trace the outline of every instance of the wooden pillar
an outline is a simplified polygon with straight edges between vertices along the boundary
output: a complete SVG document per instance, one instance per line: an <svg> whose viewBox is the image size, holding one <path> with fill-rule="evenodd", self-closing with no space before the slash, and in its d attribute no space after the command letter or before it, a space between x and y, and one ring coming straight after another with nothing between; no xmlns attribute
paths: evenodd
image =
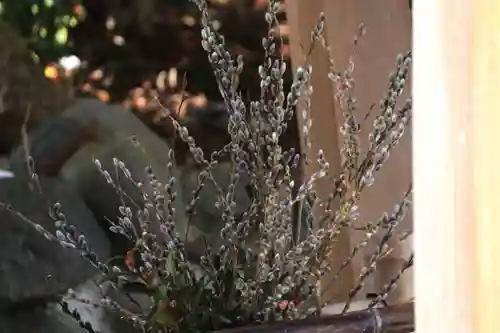
<svg viewBox="0 0 500 333"><path fill-rule="evenodd" d="M498 219L500 212L500 175L498 171L500 160L500 152L496 147L500 139L500 19L500 2L492 0L475 1L473 21L472 46L473 73L472 126L472 139L474 171L473 175L476 236L476 255L477 260L475 272L476 294L475 308L476 312L475 323L478 332L497 332L500 326L500 317L498 313L500 306L500 286L498 282L500 275L500 224Z"/></svg>
<svg viewBox="0 0 500 333"><path fill-rule="evenodd" d="M496 144L500 141L500 78L500 2L493 0L445 0L441 1L414 1L415 32L414 37L415 63L414 98L415 102L414 123L414 163L415 199L414 216L416 259L416 332L465 333L482 333L497 332L500 326L500 286L498 282L500 274L500 226L498 219L500 212L500 176L498 169L500 154Z"/></svg>
<svg viewBox="0 0 500 333"><path fill-rule="evenodd" d="M363 117L374 102L377 106L389 84L388 76L395 67L397 54L407 52L411 46L411 14L408 2L399 0L370 1L362 0L312 0L308 1L286 0L286 4L290 36L292 62L295 67L302 63L304 57L300 45L306 49L309 45L311 32L318 21L320 11L326 14L326 37L332 51L333 59L338 70L344 70L348 65L349 57L354 55L356 88L354 94L357 100L359 118ZM327 79L326 74L329 70L326 51L318 46L312 55L310 63L313 67L313 85L314 89L311 114L313 121L311 137L313 144L310 154L314 154L319 148L324 149L334 174L339 171L339 136L340 110L334 98L335 90L332 83ZM360 204L360 224L376 219L385 211L391 211L395 203L401 198L411 179L411 133L406 133L405 137L381 172L377 174L374 186L366 190ZM410 249L398 249L379 266L380 273L376 273L374 286L365 291L377 291L396 274L404 260L402 257L412 250L409 241ZM336 292L326 295L326 299L343 300L351 287L355 285L356 279L365 263L363 253L351 264L340 285L336 286ZM352 247L359 243L364 234L358 233L345 234L334 252L331 262L334 270L344 260ZM367 33L360 41L354 54L353 42L360 23L364 23ZM412 285L407 283L404 291L392 299L398 300L412 296ZM365 125L366 130L360 135L366 139L371 129L373 116ZM330 188L319 186L320 195L327 195ZM411 229L411 216L404 223L404 228ZM408 85L406 94L400 99L403 103L412 87ZM325 277L324 285L328 283L329 277ZM366 140L362 144L366 149ZM368 248L367 255L372 252Z"/></svg>
<svg viewBox="0 0 500 333"><path fill-rule="evenodd" d="M373 121L378 113L379 102L384 96L389 84L389 74L396 69L396 57L411 49L411 40L412 28L411 13L408 1L396 0L373 1L359 0L324 0L324 9L327 21L327 39L332 51L332 55L338 70L344 70L348 65L350 56L354 62L354 75L355 83L354 96L357 100L357 117L361 120L373 103L376 109L364 124L364 129L361 134L361 145L366 153L369 132L373 130ZM411 180L411 128L406 131L399 145L392 153L389 160L376 175L374 185L364 191L360 203L360 217L358 223L362 225L369 221L376 221L384 211L392 212L396 203L401 199ZM377 292L397 274L412 249L411 241L407 240L403 249L394 241L392 245L396 250L378 263L376 272L372 277L372 285L366 287L366 291ZM402 301L412 296L412 272L408 271L399 282L397 288L389 295L388 302ZM359 276L360 270L373 252L373 245L380 243L380 235L376 235L365 251L365 257L361 256L353 263L355 277ZM399 99L400 107L410 95L411 91L410 80L408 78L404 94ZM361 23L367 33L359 39L358 44L354 50L353 43ZM365 233L353 232L350 236L352 245L359 244ZM411 230L411 213L400 226L400 230ZM339 107L336 114L340 119Z"/></svg>
<svg viewBox="0 0 500 333"><path fill-rule="evenodd" d="M311 146L308 152L309 160L316 161L317 152L322 149L330 165L332 174L338 174L340 167L340 152L338 142L338 124L334 108L333 86L327 76L329 67L327 54L320 47L316 47L310 56L309 61L313 68L312 77L312 85L314 89L311 99L310 115L313 120L310 134ZM323 10L323 0L285 0L285 4L289 29L292 64L294 71L304 64L305 54L309 48L311 41L311 32L318 22L320 14ZM325 293L323 300L344 300L353 286L353 277L352 270L348 267L334 286L329 288L329 292ZM350 250L349 235L345 232L337 240L333 249L334 256L331 260L332 267L337 267L348 257ZM319 181L316 188L319 198L327 198L331 191L331 184L325 181ZM309 176L317 170L314 164L305 169L305 175ZM300 133L304 125L299 111L298 117L299 125ZM325 277L323 285L329 284L329 277Z"/></svg>

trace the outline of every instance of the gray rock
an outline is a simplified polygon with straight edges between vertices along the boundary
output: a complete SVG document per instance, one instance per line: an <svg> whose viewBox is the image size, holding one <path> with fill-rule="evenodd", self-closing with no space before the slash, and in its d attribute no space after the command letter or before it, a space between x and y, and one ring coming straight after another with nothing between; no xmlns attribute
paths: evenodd
<svg viewBox="0 0 500 333"><path fill-rule="evenodd" d="M20 217L5 209L1 209L0 238L0 308L7 308L23 302L28 303L36 301L43 301L65 292L69 288L73 288L84 282L97 273L95 268L81 258L78 251L64 248L59 243L47 239L31 225ZM77 231L85 235L90 246L104 262L109 256L109 241L80 197L59 180L55 179L46 179L42 177L39 179L44 196L39 193L36 187L30 188L30 184L20 178L0 179L0 202L10 205L16 211L22 214L28 219L40 225L50 232L55 233L54 223L48 214L48 198L52 203L60 202L68 222L76 227Z"/></svg>
<svg viewBox="0 0 500 333"><path fill-rule="evenodd" d="M146 151L153 156L166 166L168 159L168 152L169 148L168 144L146 126L129 110L117 105L110 105L103 103L96 99L87 98L78 99L71 107L64 111L64 116L76 119L83 124L97 119L99 126L99 137L102 139L120 137L128 139L132 136L136 136Z"/></svg>
<svg viewBox="0 0 500 333"><path fill-rule="evenodd" d="M54 304L50 306L46 309L42 308L38 308L32 311L9 313L0 313L0 331L3 333L87 333L80 325L69 316L59 311L59 306Z"/></svg>
<svg viewBox="0 0 500 333"><path fill-rule="evenodd" d="M143 196L138 189L137 182L143 183L145 192L152 196L152 189L145 170L147 166L151 167L158 180L164 184L171 180L166 171L169 161L169 145L146 126L131 111L121 107L106 104L94 99L78 99L74 104L57 117L47 122L40 128L30 134L29 155L33 158L36 172L44 175L61 177L70 187L82 196L86 204L103 228L107 230L110 225L109 221L116 222L119 214L119 206L125 205L136 211L144 206ZM27 177L26 153L23 145L10 155L10 168L17 174ZM175 220L181 233L185 231L186 221L180 188L178 185L175 189L178 199L174 204L175 210ZM131 241L121 235L109 233L113 244L113 254L122 254L132 245ZM132 175L135 182L126 179L113 163L114 157L123 162ZM94 159L98 159L114 180L116 187L110 185L95 166ZM156 219L152 224L154 233L160 234L159 223ZM127 195L118 194L116 189L120 187ZM136 227L138 227L137 219L133 221ZM131 141L138 142L135 146ZM179 178L176 173L173 178ZM155 217L154 211L151 215Z"/></svg>
<svg viewBox="0 0 500 333"><path fill-rule="evenodd" d="M34 162L32 166L38 174L46 176L57 176L66 161L80 149L90 142L97 140L98 125L96 121L88 121L82 122L77 119L66 116L58 116L47 121L40 127L30 132L28 136L28 152L26 152L24 145L20 145L13 150L9 157L9 168L19 177L30 178L27 160L28 154Z"/></svg>
<svg viewBox="0 0 500 333"><path fill-rule="evenodd" d="M90 143L77 151L64 165L61 171L61 177L74 187L84 198L88 206L97 218L106 223L110 220L116 223L118 214L118 207L125 204L135 211L144 207L144 201L136 182L144 183L144 189L152 198L152 189L150 185L149 177L145 170L149 165L154 173L158 181L164 184L168 183L171 177L167 171L167 165L170 161L169 154L170 146L146 126L130 111L118 106L111 106L92 99L81 99L75 105L64 112L65 116L75 119L83 124L97 120L98 126L98 141ZM174 219L181 234L184 232L187 223L180 186L175 186L174 190L177 194L177 200L174 201L175 213ZM104 170L108 171L114 181L127 195L118 195L116 188L106 183L105 179L98 171L93 161L94 157L99 160ZM128 180L124 175L112 162L115 157L126 165L135 182ZM158 220L154 219L152 226L155 233L160 234ZM118 246L117 251L123 253L125 246ZM136 139L138 146L132 143L132 138ZM174 171L173 177L178 179L178 174Z"/></svg>
<svg viewBox="0 0 500 333"><path fill-rule="evenodd" d="M5 333L88 333L88 331L80 327L76 320L62 310L61 306L56 303L51 303L46 306L27 310L20 309L15 311L0 313L0 332ZM121 318L121 314L104 309L101 307L97 307L92 304L99 304L102 297L101 290L97 288L93 282L90 280L74 290L76 298L88 301L90 304L86 304L75 300L69 300L67 303L69 311L76 310L80 317L82 322L89 324L95 332L106 333L139 333L139 330L133 327L131 323ZM138 311L134 307L131 311Z"/></svg>

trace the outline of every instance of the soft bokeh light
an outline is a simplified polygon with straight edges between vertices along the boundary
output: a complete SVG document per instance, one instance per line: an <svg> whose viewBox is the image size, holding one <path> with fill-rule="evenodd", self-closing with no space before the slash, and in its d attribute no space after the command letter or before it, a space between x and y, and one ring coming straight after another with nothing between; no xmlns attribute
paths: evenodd
<svg viewBox="0 0 500 333"><path fill-rule="evenodd" d="M69 56L62 57L59 62L60 65L66 70L72 71L78 69L81 65L81 61L77 56L73 55L69 55Z"/></svg>
<svg viewBox="0 0 500 333"><path fill-rule="evenodd" d="M15 175L10 171L6 170L0 169L0 179L9 178L14 178Z"/></svg>
<svg viewBox="0 0 500 333"><path fill-rule="evenodd" d="M45 67L44 73L46 77L52 80L57 79L59 75L59 73L55 64L50 64Z"/></svg>

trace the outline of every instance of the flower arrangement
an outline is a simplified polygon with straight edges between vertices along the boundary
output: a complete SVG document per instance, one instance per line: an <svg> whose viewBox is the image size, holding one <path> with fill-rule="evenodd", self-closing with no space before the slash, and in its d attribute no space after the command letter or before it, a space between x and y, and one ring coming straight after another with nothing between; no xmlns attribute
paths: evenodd
<svg viewBox="0 0 500 333"><path fill-rule="evenodd" d="M411 51L397 57L395 71L391 74L388 88L379 105L369 112L378 112L368 138L369 146L366 152L361 151L359 136L362 125L352 94L354 65L338 72L332 65L328 76L337 86L337 98L342 108L342 172L337 175L330 174L329 165L322 151L318 151L316 161L306 161L304 153L282 149L280 138L295 113L301 116L305 125L301 130L305 149L310 146L308 133L314 122L308 111L312 92L310 67L306 60L296 71L290 91L285 93L282 78L287 68L278 51L281 41L276 29L278 1L270 0L265 18L269 26L268 34L262 40L266 58L258 70L261 80L261 99L247 103L238 89L238 79L244 65L242 56L234 58L225 48L224 39L212 25L206 0L191 0L201 12L202 45L205 49L228 113L228 130L231 140L223 149L207 158L189 133L175 118L171 119L180 138L187 144L195 162L200 167L199 182L186 209L188 218L195 214L200 192L209 182L217 188L216 206L224 223L219 235L205 242L202 256L194 257L188 237L190 225L182 226L175 219L174 201L181 199L176 191L175 164L170 162L166 171L171 177L167 183L160 183L152 169L147 169L149 184L139 183L121 160L114 159L115 167L141 191L145 207L137 211L125 206L120 206L118 220L109 229L133 240L134 245L124 256L109 262L101 261L88 245L85 238L66 221L59 203L52 205L51 214L56 222L57 235L45 234L67 247L78 249L86 259L102 272L101 283L108 282L122 294L139 293L147 296L148 305L144 311L133 311L104 295L100 306L117 312L144 332L202 332L318 316L325 305L321 300L321 291L329 287L319 285L320 278L330 270L327 261L332 242L342 232L354 226L361 192L373 184L377 173L388 159L391 151L396 147L411 119L412 104L411 99L398 108L396 103L402 92L411 67ZM390 252L388 241L394 237L403 242L410 233L399 234L394 230L402 220L410 204L411 186L391 214L383 213L378 220L363 227L366 239L357 245L337 273L334 280L377 231L385 234L351 292L344 312L348 310L349 303L360 291L366 278L375 270L377 262ZM235 190L244 175L250 176L251 207L242 213L237 212L234 197ZM229 156L231 163L230 182L226 189L218 187L212 173L222 155ZM320 168L300 185L291 174L305 163L317 163ZM321 15L312 34L313 47L323 47L329 53L329 47L323 35L325 16ZM331 180L331 194L327 200L321 200L315 196L314 183ZM397 282L399 274L374 299L368 307L373 307L382 302ZM61 301L63 308L79 321L79 316L68 309L66 301L77 298L71 291ZM113 181L98 159L94 164L112 187ZM401 274L413 264L412 256L402 268ZM152 225L159 220L160 233L153 233ZM82 327L93 333L93 328L82 322ZM170 150L170 158L174 161L174 151ZM360 27L358 39L365 31Z"/></svg>

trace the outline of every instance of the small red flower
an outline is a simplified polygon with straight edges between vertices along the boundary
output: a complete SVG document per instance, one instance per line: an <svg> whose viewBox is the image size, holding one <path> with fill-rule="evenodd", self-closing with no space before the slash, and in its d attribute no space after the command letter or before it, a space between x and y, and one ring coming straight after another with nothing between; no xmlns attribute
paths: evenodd
<svg viewBox="0 0 500 333"><path fill-rule="evenodd" d="M287 300L283 300L279 302L278 305L278 306L281 310L285 310L288 306L289 302Z"/></svg>
<svg viewBox="0 0 500 333"><path fill-rule="evenodd" d="M127 252L125 258L125 263L131 270L135 265L134 252L135 251L131 250Z"/></svg>

